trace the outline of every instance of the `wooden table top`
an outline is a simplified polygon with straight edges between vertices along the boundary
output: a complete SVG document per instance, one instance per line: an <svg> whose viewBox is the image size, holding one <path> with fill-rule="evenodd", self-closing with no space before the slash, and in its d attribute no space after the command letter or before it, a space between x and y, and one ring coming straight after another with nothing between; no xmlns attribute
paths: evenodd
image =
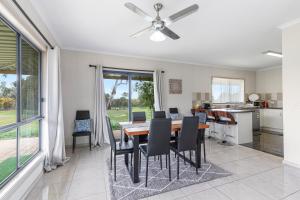
<svg viewBox="0 0 300 200"><path fill-rule="evenodd" d="M149 126L144 126L142 127L136 127L124 128L124 132L129 136L141 135L145 135L149 134ZM172 121L172 131L176 131L180 129L182 124L182 120L175 120L177 121ZM198 129L204 129L209 128L209 125L200 123L199 122ZM135 124L137 123L127 122L120 122L120 125L126 125Z"/></svg>

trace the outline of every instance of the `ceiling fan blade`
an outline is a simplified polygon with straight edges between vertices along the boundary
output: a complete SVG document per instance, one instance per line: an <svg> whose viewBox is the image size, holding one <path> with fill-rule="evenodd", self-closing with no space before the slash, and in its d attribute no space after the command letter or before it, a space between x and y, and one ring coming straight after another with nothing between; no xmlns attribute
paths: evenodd
<svg viewBox="0 0 300 200"><path fill-rule="evenodd" d="M165 27L161 30L159 31L161 32L165 35L169 37L174 40L176 40L180 38L178 35L168 28L166 27Z"/></svg>
<svg viewBox="0 0 300 200"><path fill-rule="evenodd" d="M152 25L150 26L135 33L129 36L134 38L138 37L146 32L151 30L152 29Z"/></svg>
<svg viewBox="0 0 300 200"><path fill-rule="evenodd" d="M197 11L199 7L197 4L193 4L193 5L186 8L170 16L164 20L162 21L165 21L166 25L172 24L173 23L193 13Z"/></svg>
<svg viewBox="0 0 300 200"><path fill-rule="evenodd" d="M130 10L144 18L146 21L151 22L153 21L153 17L152 17L142 10L133 4L134 3L127 2L126 4L125 2L125 7L126 7Z"/></svg>

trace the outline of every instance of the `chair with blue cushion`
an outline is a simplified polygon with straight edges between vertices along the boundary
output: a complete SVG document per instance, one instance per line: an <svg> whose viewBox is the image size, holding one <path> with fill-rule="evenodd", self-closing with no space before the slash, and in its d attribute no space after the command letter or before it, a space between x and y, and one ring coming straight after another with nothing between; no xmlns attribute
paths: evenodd
<svg viewBox="0 0 300 200"><path fill-rule="evenodd" d="M76 118L75 122L74 131L72 135L73 137L73 149L72 147L73 152L74 152L76 144L76 139L77 137L88 136L89 138L89 146L91 151L91 137L93 124L92 126L92 120L90 117L90 112L87 110L78 110L80 111L76 111Z"/></svg>

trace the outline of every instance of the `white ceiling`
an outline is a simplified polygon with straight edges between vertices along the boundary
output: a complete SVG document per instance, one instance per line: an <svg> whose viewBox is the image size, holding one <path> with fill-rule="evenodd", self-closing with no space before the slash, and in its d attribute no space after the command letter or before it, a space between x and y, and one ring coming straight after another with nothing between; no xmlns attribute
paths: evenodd
<svg viewBox="0 0 300 200"><path fill-rule="evenodd" d="M300 18L300 0L294 0L170 0L76 0L30 0L47 25L54 36L60 44L62 48L94 51L115 54L126 55L199 64L205 64L215 66L228 66L246 68L254 68L267 67L280 64L280 59L262 55L265 50L281 51L281 31L278 26ZM160 43L156 43L149 40L150 32L138 38L130 38L129 35L150 25L139 16L128 10L123 4L128 1L133 3L151 15L156 16L152 5L158 1L164 4L164 8L161 12L161 17L164 18L182 9L195 3L199 4L199 11L169 26L175 32L182 37L176 41L169 39Z"/></svg>

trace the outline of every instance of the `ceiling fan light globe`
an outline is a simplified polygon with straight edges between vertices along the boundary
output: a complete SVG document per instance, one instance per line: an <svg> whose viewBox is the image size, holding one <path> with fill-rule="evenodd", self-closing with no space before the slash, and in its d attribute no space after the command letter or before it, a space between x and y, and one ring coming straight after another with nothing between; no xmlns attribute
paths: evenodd
<svg viewBox="0 0 300 200"><path fill-rule="evenodd" d="M165 40L166 38L166 36L162 33L159 31L154 31L154 33L150 36L150 40L154 41L155 42L161 42Z"/></svg>

